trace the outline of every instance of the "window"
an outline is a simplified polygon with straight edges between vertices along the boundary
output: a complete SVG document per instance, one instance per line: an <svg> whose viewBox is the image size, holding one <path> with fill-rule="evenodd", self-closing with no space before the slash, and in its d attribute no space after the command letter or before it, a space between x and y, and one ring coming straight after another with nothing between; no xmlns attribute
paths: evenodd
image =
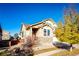
<svg viewBox="0 0 79 59"><path fill-rule="evenodd" d="M48 30L48 36L50 36L50 30Z"/></svg>
<svg viewBox="0 0 79 59"><path fill-rule="evenodd" d="M50 36L50 30L48 29L44 29L44 36Z"/></svg>
<svg viewBox="0 0 79 59"><path fill-rule="evenodd" d="M46 36L46 29L44 29L44 36Z"/></svg>
<svg viewBox="0 0 79 59"><path fill-rule="evenodd" d="M50 23L46 22L46 24L49 24L47 25L52 26Z"/></svg>

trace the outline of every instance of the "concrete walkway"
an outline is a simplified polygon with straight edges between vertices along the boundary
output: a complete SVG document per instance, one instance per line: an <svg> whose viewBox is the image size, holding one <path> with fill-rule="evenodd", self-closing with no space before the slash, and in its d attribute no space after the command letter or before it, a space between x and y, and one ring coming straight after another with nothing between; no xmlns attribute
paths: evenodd
<svg viewBox="0 0 79 59"><path fill-rule="evenodd" d="M79 54L77 55L75 56L79 56Z"/></svg>
<svg viewBox="0 0 79 59"><path fill-rule="evenodd" d="M79 48L79 44L74 44L73 47L77 48L78 50Z"/></svg>
<svg viewBox="0 0 79 59"><path fill-rule="evenodd" d="M65 50L66 49L61 50L63 49L57 49L59 50L48 51L50 52L41 53L33 56L49 56L56 53L60 52Z"/></svg>

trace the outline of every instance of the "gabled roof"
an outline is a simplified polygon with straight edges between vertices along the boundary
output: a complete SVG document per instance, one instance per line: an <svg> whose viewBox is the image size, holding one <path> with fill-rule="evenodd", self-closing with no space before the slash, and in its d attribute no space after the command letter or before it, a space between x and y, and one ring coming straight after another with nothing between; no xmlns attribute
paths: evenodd
<svg viewBox="0 0 79 59"><path fill-rule="evenodd" d="M43 24L43 26L50 26L44 22L48 21L52 21L50 22L55 23L52 19L53 18L47 18L49 19L46 19L43 21L30 25L30 24L25 25L27 24L23 24L26 28L27 29L31 27L34 27L38 25ZM40 25L39 27L41 27Z"/></svg>
<svg viewBox="0 0 79 59"><path fill-rule="evenodd" d="M31 26L27 24L28 25L25 24L23 25L27 28Z"/></svg>
<svg viewBox="0 0 79 59"><path fill-rule="evenodd" d="M47 18L49 19L46 19L42 21L35 24L32 24L32 26L41 24L46 22L47 21L52 21L50 22L55 23L52 18Z"/></svg>

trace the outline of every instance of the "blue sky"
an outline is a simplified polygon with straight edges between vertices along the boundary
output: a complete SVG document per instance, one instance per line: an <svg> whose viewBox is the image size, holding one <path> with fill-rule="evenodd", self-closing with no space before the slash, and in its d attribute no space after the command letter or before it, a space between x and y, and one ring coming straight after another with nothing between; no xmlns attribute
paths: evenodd
<svg viewBox="0 0 79 59"><path fill-rule="evenodd" d="M12 36L13 34L19 32L21 27L21 23L29 24L33 24L37 22L39 22L47 18L52 18L57 24L58 22L58 21L63 19L64 6L65 7L67 8L70 4L63 4L65 3L61 4L56 3L58 4L55 3L54 5L53 3L47 4L49 3L45 4L47 3L42 4L42 3L33 4L29 3L30 4L26 3L24 4L20 3L22 4L16 4L18 3L14 4L13 3L11 4L7 4L9 3L5 4L0 4L0 22L2 26L3 30L5 30L11 33ZM78 11L79 11L79 7L78 9L79 4L71 4L74 5L77 10Z"/></svg>

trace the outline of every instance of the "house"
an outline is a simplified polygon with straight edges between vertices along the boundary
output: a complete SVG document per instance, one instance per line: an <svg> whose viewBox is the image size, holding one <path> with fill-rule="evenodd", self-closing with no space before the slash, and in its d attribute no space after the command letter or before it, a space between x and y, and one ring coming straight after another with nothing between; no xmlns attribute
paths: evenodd
<svg viewBox="0 0 79 59"><path fill-rule="evenodd" d="M30 25L24 24L21 25L20 35L21 39L25 39L24 40L27 44L27 39L25 38L29 36L33 37L35 37L31 39L35 40L35 42L37 42L35 46L36 48L37 49L44 48L48 47L48 44L51 48L52 44L52 41L54 36L55 36L54 32L57 26L55 22L50 18L49 18L45 20L37 23L35 24Z"/></svg>
<svg viewBox="0 0 79 59"><path fill-rule="evenodd" d="M2 40L9 40L10 38L10 33L6 31L3 30L2 33Z"/></svg>
<svg viewBox="0 0 79 59"><path fill-rule="evenodd" d="M0 41L5 40L9 40L10 37L10 33L2 29L1 24L0 26Z"/></svg>
<svg viewBox="0 0 79 59"><path fill-rule="evenodd" d="M0 24L0 48L3 47L8 47L9 45L9 39L10 37L9 32L3 30Z"/></svg>

